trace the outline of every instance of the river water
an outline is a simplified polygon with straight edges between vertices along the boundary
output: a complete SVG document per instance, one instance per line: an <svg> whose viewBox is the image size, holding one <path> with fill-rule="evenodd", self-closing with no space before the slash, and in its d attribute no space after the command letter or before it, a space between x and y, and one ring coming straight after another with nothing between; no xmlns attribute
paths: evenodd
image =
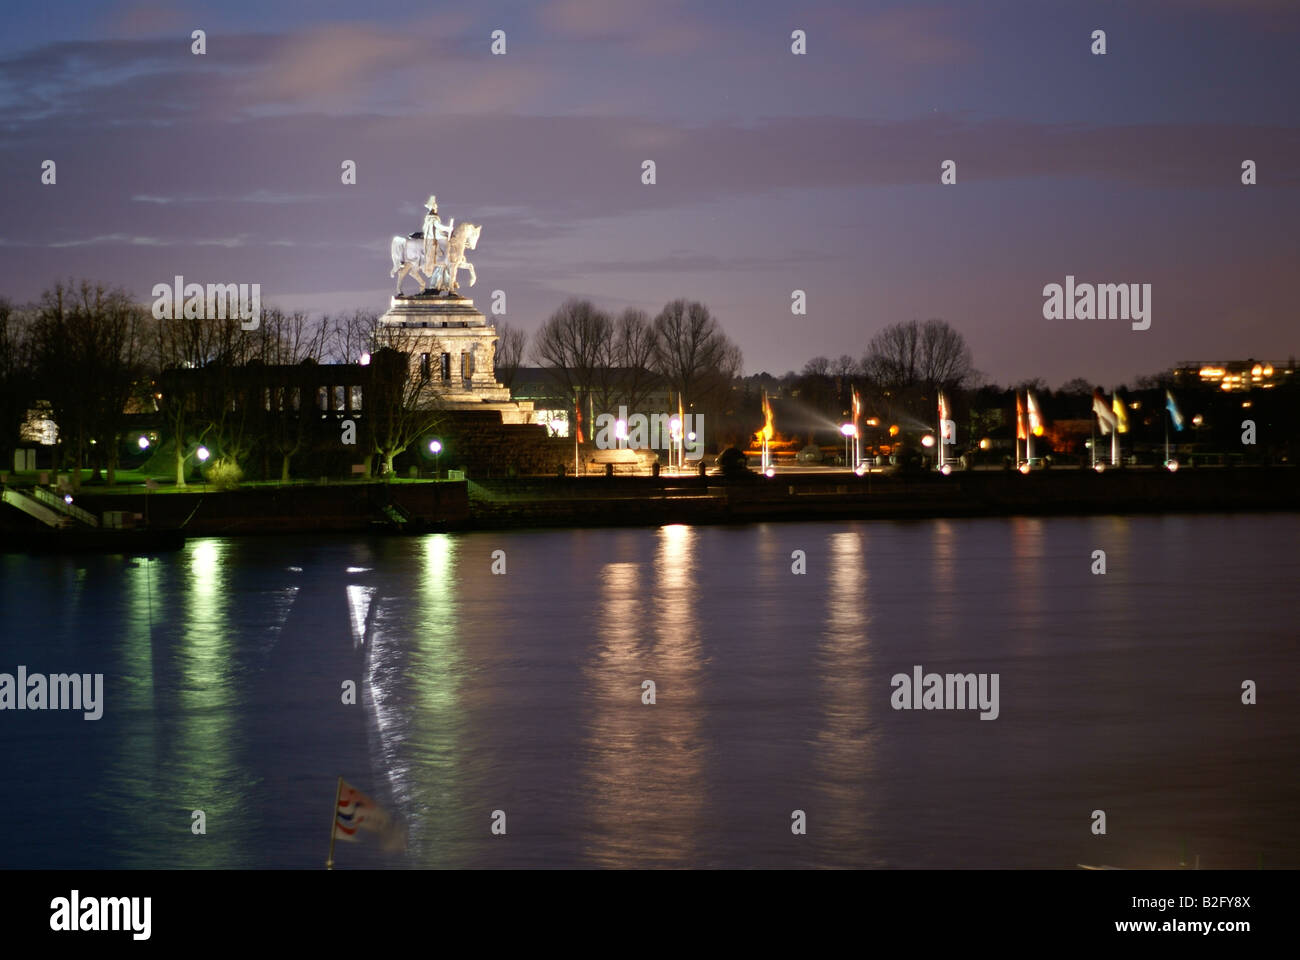
<svg viewBox="0 0 1300 960"><path fill-rule="evenodd" d="M374 837L336 849L337 867L1073 867L1077 862L1139 868L1210 867L1300 866L1300 646L1297 642L1300 515L987 519L439 534L416 538L194 539L181 553L153 559L0 557L0 672L104 674L103 718L91 721L74 711L0 711L0 752L7 783L0 867L323 867L338 775L385 807L406 832L405 849L387 850ZM984 721L978 709L893 709L892 676L924 672L998 675L998 717ZM1244 681L1257 684L1257 704L1242 704ZM1095 550L1105 551L1106 574L1093 574ZM643 681L654 681L654 704L643 703Z"/></svg>

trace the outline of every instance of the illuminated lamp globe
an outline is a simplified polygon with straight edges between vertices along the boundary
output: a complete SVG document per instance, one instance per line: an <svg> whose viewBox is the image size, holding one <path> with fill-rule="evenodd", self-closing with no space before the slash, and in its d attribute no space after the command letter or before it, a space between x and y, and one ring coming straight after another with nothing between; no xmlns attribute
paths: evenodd
<svg viewBox="0 0 1300 960"><path fill-rule="evenodd" d="M137 441L139 449L144 450L148 448L150 444L148 438L142 435Z"/></svg>
<svg viewBox="0 0 1300 960"><path fill-rule="evenodd" d="M933 446L935 442L934 437L928 434L922 437L921 442L923 446L928 448Z"/></svg>
<svg viewBox="0 0 1300 960"><path fill-rule="evenodd" d="M1024 475L1028 475L1030 473L1031 469L1030 463L1026 461L1019 466L1019 472Z"/></svg>
<svg viewBox="0 0 1300 960"><path fill-rule="evenodd" d="M1179 467L1178 461L1171 459L1164 464L1167 470L1172 473L1176 472Z"/></svg>
<svg viewBox="0 0 1300 960"><path fill-rule="evenodd" d="M764 473L766 477L771 478L775 476L775 470L773 466L769 466L765 469Z"/></svg>
<svg viewBox="0 0 1300 960"><path fill-rule="evenodd" d="M952 468L951 464L945 463L940 469L940 473L945 476L949 476L952 472Z"/></svg>

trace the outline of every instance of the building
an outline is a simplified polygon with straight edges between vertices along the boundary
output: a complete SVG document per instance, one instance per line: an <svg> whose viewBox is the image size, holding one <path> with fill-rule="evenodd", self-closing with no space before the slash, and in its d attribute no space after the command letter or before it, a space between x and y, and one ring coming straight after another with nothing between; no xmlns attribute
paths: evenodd
<svg viewBox="0 0 1300 960"><path fill-rule="evenodd" d="M1219 389L1225 392L1271 389L1279 385L1295 383L1296 370L1294 358L1290 358L1286 364L1267 363L1251 359L1239 361L1183 361L1174 367L1173 376L1175 386L1185 389L1200 387Z"/></svg>

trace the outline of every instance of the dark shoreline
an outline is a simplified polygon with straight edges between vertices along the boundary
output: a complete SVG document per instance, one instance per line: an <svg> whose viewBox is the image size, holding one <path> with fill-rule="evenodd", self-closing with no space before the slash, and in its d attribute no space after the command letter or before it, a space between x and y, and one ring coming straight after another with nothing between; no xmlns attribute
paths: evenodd
<svg viewBox="0 0 1300 960"><path fill-rule="evenodd" d="M847 473L782 473L773 478L535 477L402 484L368 483L253 488L230 493L100 494L84 489L76 502L98 516L109 509L147 514L151 533L178 532L185 536L254 536L323 533L402 534L449 530L714 524L780 521L1225 512L1300 511L1300 471L1288 466L1186 470L1122 469L1099 474L1090 470L1056 469L1023 475L1007 471L972 471L944 477L936 474L854 476ZM140 533L77 531L71 536L41 526L16 510L0 514L2 550L41 552L66 544L70 550L105 549L140 541Z"/></svg>

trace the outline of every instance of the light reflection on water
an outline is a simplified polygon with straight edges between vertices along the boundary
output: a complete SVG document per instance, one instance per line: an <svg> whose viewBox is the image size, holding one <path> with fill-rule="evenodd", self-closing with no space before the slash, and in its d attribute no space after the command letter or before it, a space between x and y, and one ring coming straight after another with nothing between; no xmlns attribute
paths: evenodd
<svg viewBox="0 0 1300 960"><path fill-rule="evenodd" d="M1300 865L1300 799L1294 733L1300 714L1293 602L1300 517L1268 517L1062 518L501 533L351 540L196 540L178 554L154 559L0 557L0 609L6 625L0 671L105 673L105 718L36 711L0 713L0 741L11 797L0 867L310 867L323 865L334 782L340 774L398 815L409 831L405 853L362 844L335 850L340 869L352 866L1069 866L1077 862L1174 867L1182 843L1210 866ZM912 669L1001 674L1001 717L989 723L970 713L890 710L890 676ZM1087 813L1101 806L1119 811L1101 854L1087 830ZM1240 705L1241 680L1260 682L1260 706ZM805 811L807 836L791 833L791 811ZM492 551L505 550L508 573L492 575ZM1107 551L1107 574L1091 574L1095 549ZM507 816L506 836L489 832L495 810ZM805 551L807 574L792 572L793 550ZM643 680L655 681L655 704L642 703ZM206 834L191 832L194 810L205 814Z"/></svg>

